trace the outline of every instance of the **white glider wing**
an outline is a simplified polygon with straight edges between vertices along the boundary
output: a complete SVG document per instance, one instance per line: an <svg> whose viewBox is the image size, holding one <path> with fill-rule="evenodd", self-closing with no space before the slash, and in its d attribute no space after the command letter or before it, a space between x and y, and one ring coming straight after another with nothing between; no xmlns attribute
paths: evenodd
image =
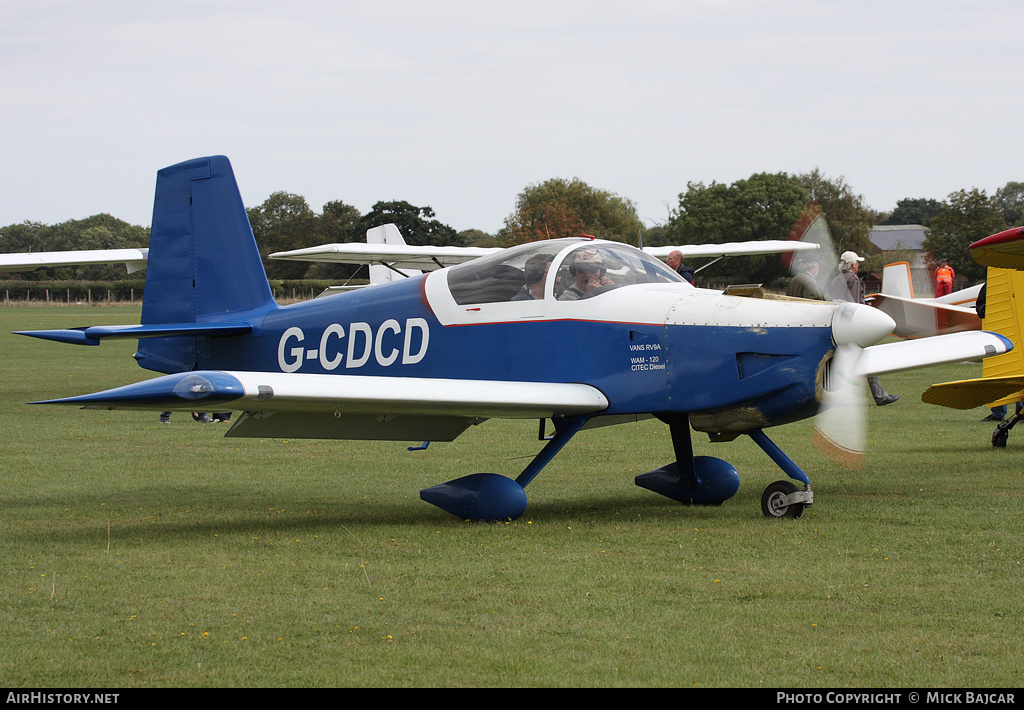
<svg viewBox="0 0 1024 710"><path fill-rule="evenodd" d="M289 251L272 253L269 258L284 260L357 264L384 264L396 269L414 269L428 271L458 264L501 251L501 247L413 246L402 244L352 242L328 244ZM685 257L716 257L738 255L753 255L811 250L819 248L817 244L783 240L766 240L728 243L644 248L645 252L659 258L664 258L674 251L681 251Z"/></svg>
<svg viewBox="0 0 1024 710"><path fill-rule="evenodd" d="M679 251L686 257L716 257L740 255L756 255L814 250L819 248L818 244L808 243L792 240L765 240L759 241L732 242L728 243L651 247L646 247L642 250L651 255L663 259L667 257L674 251Z"/></svg>
<svg viewBox="0 0 1024 710"><path fill-rule="evenodd" d="M497 248L441 246L413 246L402 244L372 244L356 242L329 244L270 254L271 259L299 261L373 265L384 264L396 269L414 269L429 271L469 261L502 250Z"/></svg>
<svg viewBox="0 0 1024 710"><path fill-rule="evenodd" d="M893 334L902 338L918 338L929 337L941 334L981 329L981 321L975 308L941 302L935 299L922 299L906 298L884 294L876 294L871 297L871 305L890 316L897 323Z"/></svg>
<svg viewBox="0 0 1024 710"><path fill-rule="evenodd" d="M42 267L124 263L130 273L146 268L148 248L128 248L122 249L15 253L0 254L0 272L13 272L34 270Z"/></svg>

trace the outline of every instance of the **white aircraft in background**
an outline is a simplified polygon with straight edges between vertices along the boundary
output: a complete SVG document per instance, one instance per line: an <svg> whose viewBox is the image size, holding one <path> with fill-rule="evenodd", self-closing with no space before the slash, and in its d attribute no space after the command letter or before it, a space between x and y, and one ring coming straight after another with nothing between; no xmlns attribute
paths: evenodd
<svg viewBox="0 0 1024 710"><path fill-rule="evenodd" d="M957 332L982 329L981 320L976 313L976 303L982 283L938 298L919 298L915 296L909 262L903 261L886 265L883 270L882 292L868 297L868 302L891 317L897 324L892 334L902 338L918 338Z"/></svg>
<svg viewBox="0 0 1024 710"><path fill-rule="evenodd" d="M148 248L126 248L124 249L67 251L8 253L0 254L0 272L17 272L34 270L42 267L73 266L101 264L112 264L125 263L129 274L146 268Z"/></svg>

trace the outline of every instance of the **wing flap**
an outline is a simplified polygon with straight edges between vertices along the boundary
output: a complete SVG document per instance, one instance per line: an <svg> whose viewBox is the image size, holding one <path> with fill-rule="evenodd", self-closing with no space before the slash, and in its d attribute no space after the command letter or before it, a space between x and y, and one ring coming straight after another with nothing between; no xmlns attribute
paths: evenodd
<svg viewBox="0 0 1024 710"><path fill-rule="evenodd" d="M368 414L336 414L325 412L247 412L242 414L224 435L228 437L262 438L326 439L402 441L452 441L470 426L481 423L487 419L481 417Z"/></svg>

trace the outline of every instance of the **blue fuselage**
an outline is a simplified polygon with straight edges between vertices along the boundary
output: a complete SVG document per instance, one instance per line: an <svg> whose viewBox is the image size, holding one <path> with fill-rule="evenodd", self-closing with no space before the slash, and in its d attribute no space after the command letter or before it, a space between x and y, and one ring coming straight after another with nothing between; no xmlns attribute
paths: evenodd
<svg viewBox="0 0 1024 710"><path fill-rule="evenodd" d="M768 427L811 416L817 407L816 386L823 362L833 346L829 327L765 327L748 324L667 322L663 311L659 322L632 322L561 318L442 325L424 295L424 276L268 310L251 335L223 338L197 338L197 369L293 372L321 374L541 382L587 383L601 390L610 402L606 415L673 412L699 413L723 412L724 421L731 421L729 412Z"/></svg>

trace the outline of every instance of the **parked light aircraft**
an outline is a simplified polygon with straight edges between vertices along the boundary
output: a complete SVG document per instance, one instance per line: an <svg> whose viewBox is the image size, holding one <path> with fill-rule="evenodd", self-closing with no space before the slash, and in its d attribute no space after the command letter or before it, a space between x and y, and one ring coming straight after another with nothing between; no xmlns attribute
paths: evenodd
<svg viewBox="0 0 1024 710"><path fill-rule="evenodd" d="M584 237L545 241L474 254L438 247L429 258L416 246L374 259L398 267L433 271L283 307L274 302L228 159L218 156L179 163L158 172L141 324L24 332L34 337L93 346L108 338L138 339L137 363L164 376L110 390L44 402L104 409L242 411L227 436L449 441L487 418L552 420L555 432L515 480L495 473L473 474L423 490L420 497L459 517L486 520L515 519L526 510L525 488L580 429L656 417L669 426L676 461L637 477L636 484L687 504L720 504L739 490L739 474L727 461L693 454L690 428L723 442L749 435L789 477L766 487L761 510L769 517L796 517L815 500L808 476L768 438L766 429L819 415L819 432L849 457L861 456L864 411L855 407L866 376L1005 352L1013 346L1006 337L981 331L875 345L892 331L893 320L866 305L751 296L695 288L650 253L627 245ZM370 247L348 244L350 252Z"/></svg>
<svg viewBox="0 0 1024 710"><path fill-rule="evenodd" d="M1024 308L1016 294L1024 294L1024 228L1014 227L976 242L970 247L974 260L987 267L985 306L983 327L998 332L1019 347L1024 330ZM1024 348L1017 349L983 361L981 378L932 385L921 397L927 403L959 409L969 409L985 405L994 406L1018 403L1024 400ZM1009 431L1024 415L1020 411L997 426L992 437L992 446L1005 447Z"/></svg>
<svg viewBox="0 0 1024 710"><path fill-rule="evenodd" d="M869 303L893 318L896 324L893 335L904 338L918 338L982 328L981 320L977 315L975 307L981 284L935 298L915 296L909 262L903 261L886 265L883 270L882 291L868 297Z"/></svg>

